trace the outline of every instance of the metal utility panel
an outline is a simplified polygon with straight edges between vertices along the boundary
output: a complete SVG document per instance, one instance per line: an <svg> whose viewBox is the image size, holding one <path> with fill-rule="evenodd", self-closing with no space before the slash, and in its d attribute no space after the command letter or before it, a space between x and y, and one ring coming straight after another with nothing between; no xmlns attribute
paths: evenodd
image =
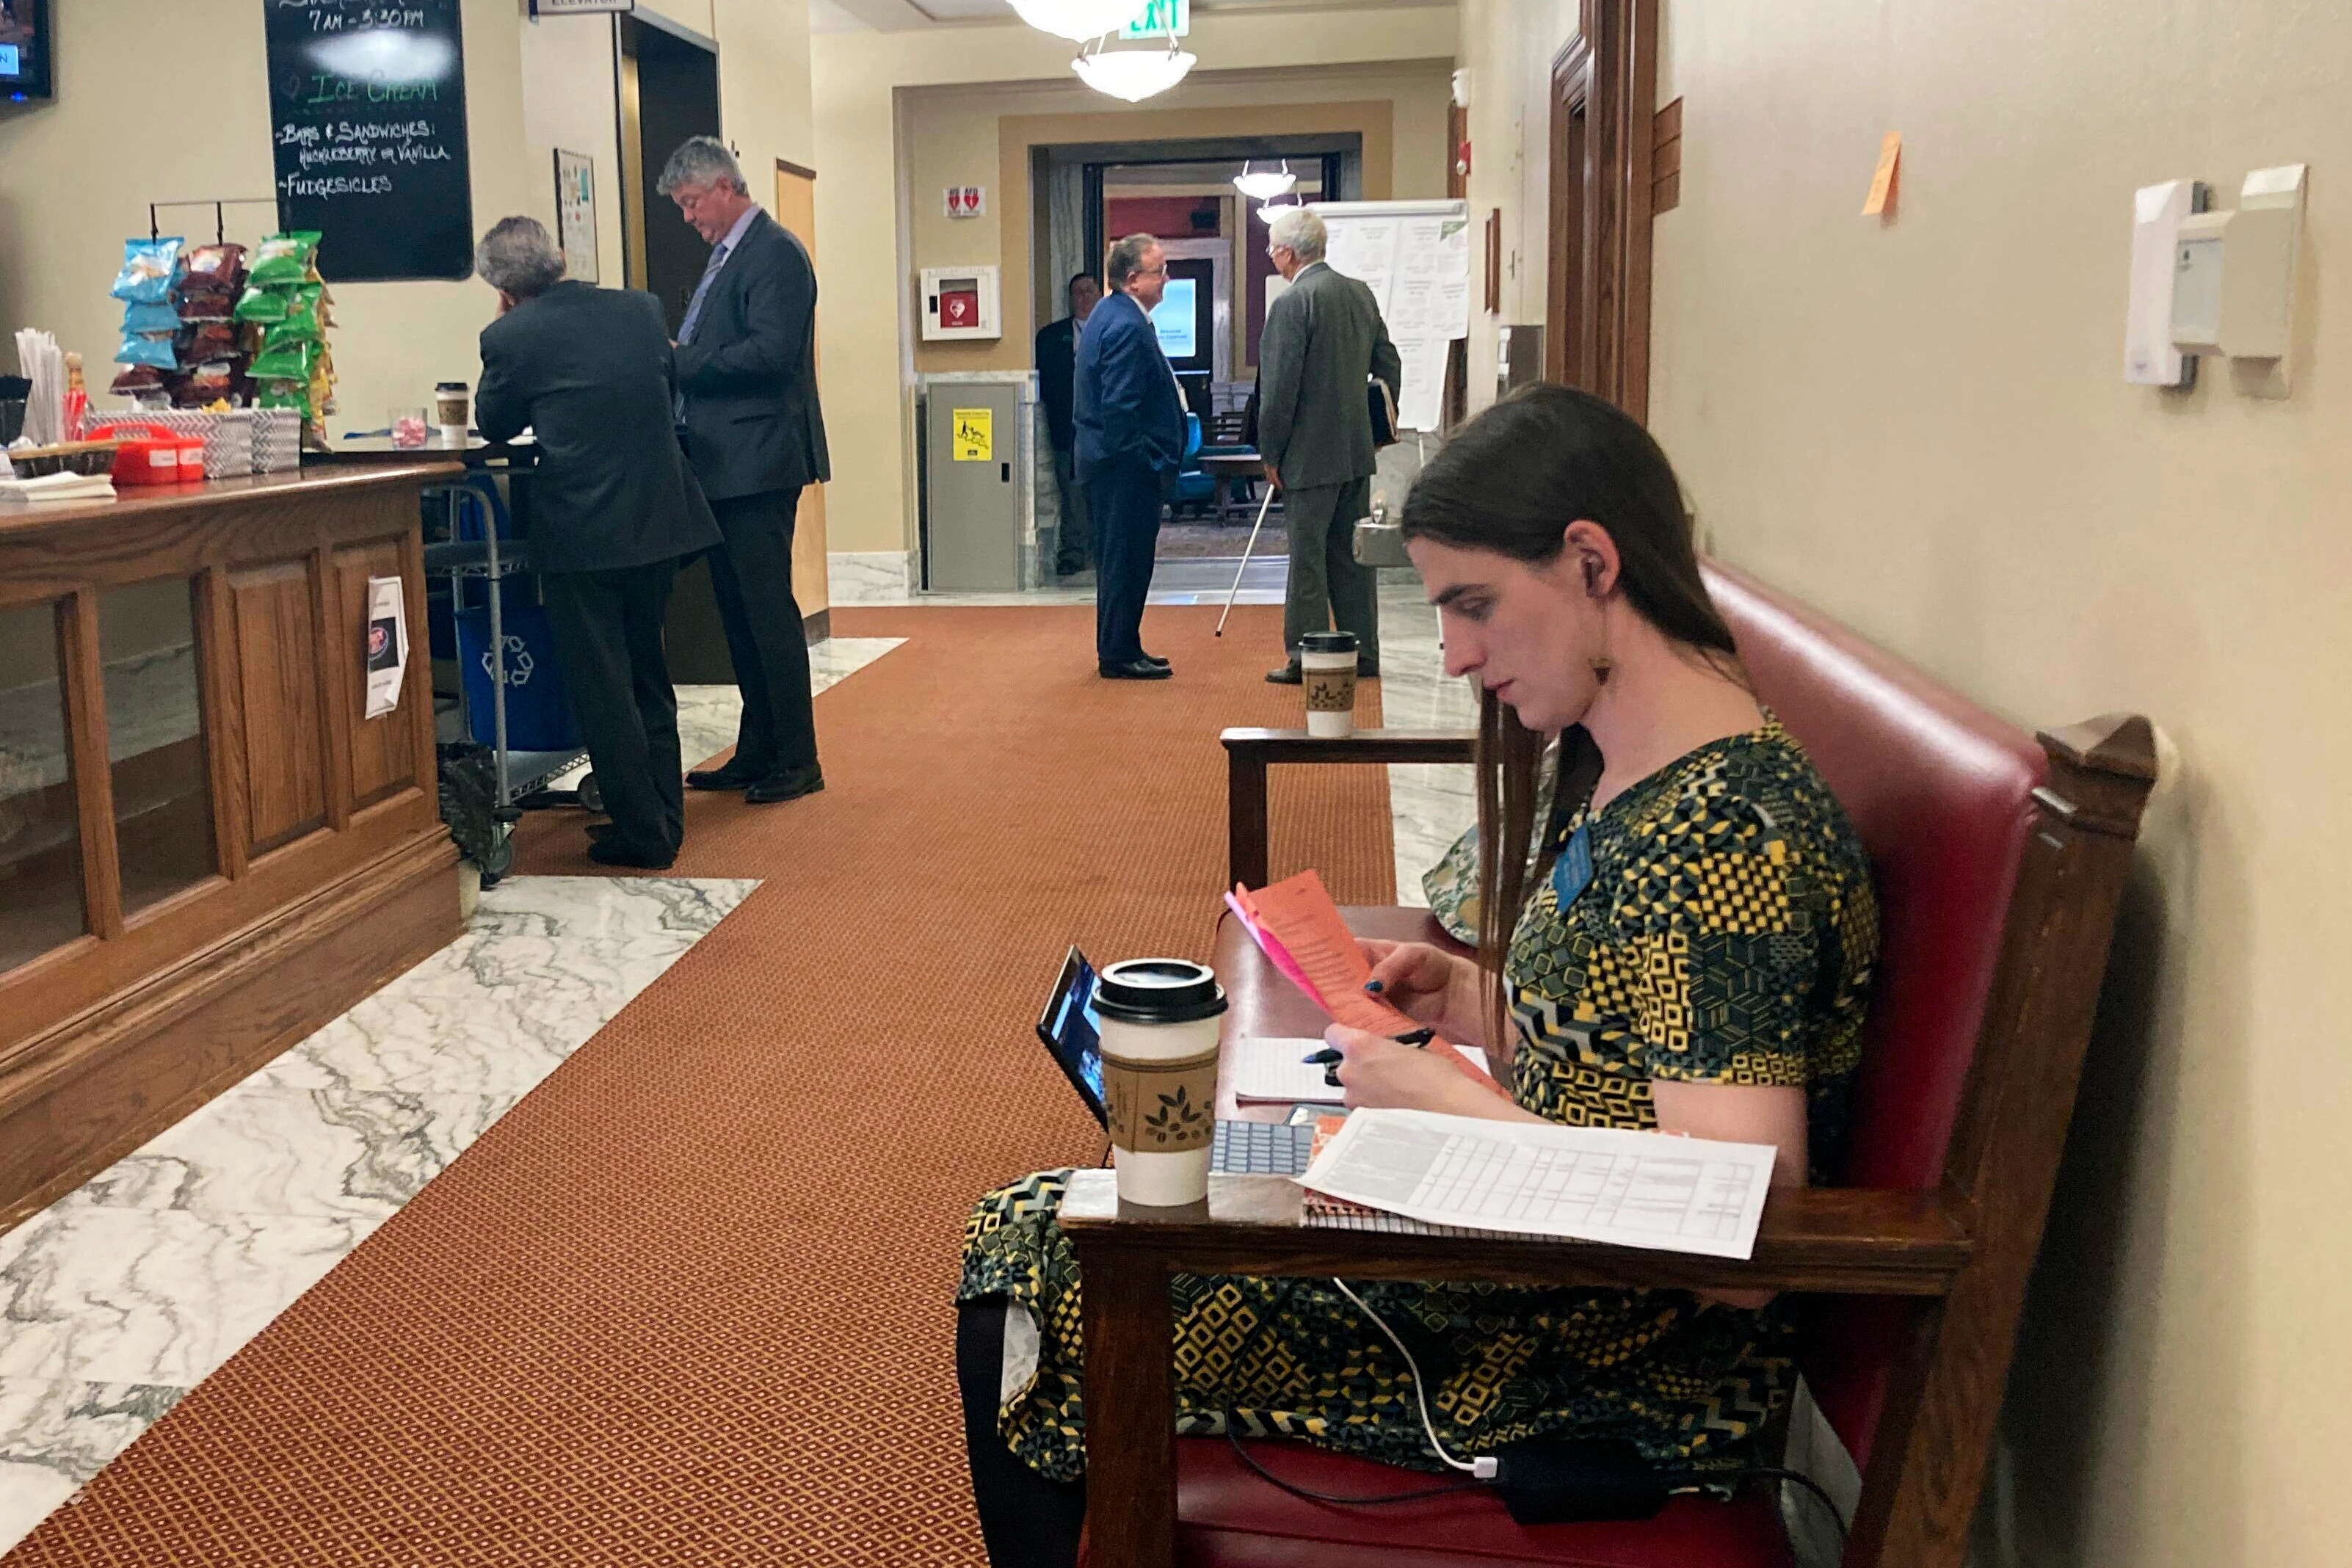
<svg viewBox="0 0 2352 1568"><path fill-rule="evenodd" d="M974 375L926 377L923 407L923 587L939 592L1018 592L1024 585L1023 555L1026 531L1033 377L1022 372L997 379Z"/></svg>

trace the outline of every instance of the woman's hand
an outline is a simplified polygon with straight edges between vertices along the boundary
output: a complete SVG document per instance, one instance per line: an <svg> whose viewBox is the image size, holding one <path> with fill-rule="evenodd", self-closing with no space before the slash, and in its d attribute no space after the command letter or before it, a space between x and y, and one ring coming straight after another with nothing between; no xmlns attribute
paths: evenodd
<svg viewBox="0 0 2352 1568"><path fill-rule="evenodd" d="M1474 961L1454 957L1428 943L1359 939L1359 945L1372 971L1366 989L1420 1023L1435 1026L1464 1043L1485 1046L1485 1028L1479 1021L1479 973Z"/></svg>
<svg viewBox="0 0 2352 1568"><path fill-rule="evenodd" d="M1497 1120L1538 1120L1511 1102L1481 1087L1439 1053L1451 1048L1442 1045L1425 1048L1407 1046L1367 1031L1336 1024L1325 1030L1326 1044L1341 1054L1343 1060L1333 1069L1346 1091L1345 1103L1349 1110L1370 1107L1409 1109Z"/></svg>

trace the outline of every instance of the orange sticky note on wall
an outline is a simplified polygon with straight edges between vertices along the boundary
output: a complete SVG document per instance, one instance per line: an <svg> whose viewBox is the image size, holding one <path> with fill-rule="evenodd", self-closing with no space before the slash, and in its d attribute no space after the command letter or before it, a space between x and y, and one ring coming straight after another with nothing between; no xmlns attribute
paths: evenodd
<svg viewBox="0 0 2352 1568"><path fill-rule="evenodd" d="M1891 210L1895 202L1901 149L1901 133L1891 131L1885 134L1869 193L1861 216L1880 216Z"/></svg>

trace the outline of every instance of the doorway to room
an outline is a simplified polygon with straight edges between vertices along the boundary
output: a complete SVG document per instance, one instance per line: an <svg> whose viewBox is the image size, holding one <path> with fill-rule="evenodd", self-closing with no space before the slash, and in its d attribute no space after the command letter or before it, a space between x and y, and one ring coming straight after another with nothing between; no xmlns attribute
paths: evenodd
<svg viewBox="0 0 2352 1568"><path fill-rule="evenodd" d="M1266 205L1235 187L1236 175L1287 172L1295 182L1276 205L1351 198L1360 193L1361 137L1345 133L1041 147L1033 155L1033 210L1040 218L1035 243L1055 298L1038 301L1041 324L1066 313L1065 281L1080 269L1098 276L1108 246L1124 235L1148 231L1161 239L1170 262L1169 287L1153 320L1199 430L1200 448L1183 466L1160 539L1160 560L1219 562L1229 574L1243 552L1265 495L1250 443L1248 415L1270 282L1281 288L1266 253ZM1287 561L1278 499L1251 551L1253 580Z"/></svg>
<svg viewBox="0 0 2352 1568"><path fill-rule="evenodd" d="M1546 377L1604 396L1637 419L1646 421L1652 269L1653 165L1656 86L1657 0L1582 0L1579 35L1554 62L1551 81Z"/></svg>
<svg viewBox="0 0 2352 1568"><path fill-rule="evenodd" d="M674 334L707 261L708 248L655 188L672 151L691 136L721 134L717 43L648 10L616 16L625 271L628 286L650 290L661 302Z"/></svg>

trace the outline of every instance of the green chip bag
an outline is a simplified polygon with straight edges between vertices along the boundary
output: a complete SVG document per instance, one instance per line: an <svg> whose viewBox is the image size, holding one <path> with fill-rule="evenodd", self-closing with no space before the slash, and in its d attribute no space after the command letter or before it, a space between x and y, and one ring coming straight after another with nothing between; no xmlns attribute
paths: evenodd
<svg viewBox="0 0 2352 1568"><path fill-rule="evenodd" d="M325 330L320 300L323 291L319 285L304 285L291 290L283 319L268 326L263 347L265 352L322 341Z"/></svg>
<svg viewBox="0 0 2352 1568"><path fill-rule="evenodd" d="M296 231L271 236L260 244L247 279L256 286L300 284L310 277L316 250L320 236L317 231Z"/></svg>
<svg viewBox="0 0 2352 1568"><path fill-rule="evenodd" d="M317 341L302 341L278 346L265 346L264 352L254 360L248 373L253 379L290 382L309 382L320 352Z"/></svg>
<svg viewBox="0 0 2352 1568"><path fill-rule="evenodd" d="M236 321L272 324L284 321L292 300L293 289L249 287L238 300L232 312Z"/></svg>

